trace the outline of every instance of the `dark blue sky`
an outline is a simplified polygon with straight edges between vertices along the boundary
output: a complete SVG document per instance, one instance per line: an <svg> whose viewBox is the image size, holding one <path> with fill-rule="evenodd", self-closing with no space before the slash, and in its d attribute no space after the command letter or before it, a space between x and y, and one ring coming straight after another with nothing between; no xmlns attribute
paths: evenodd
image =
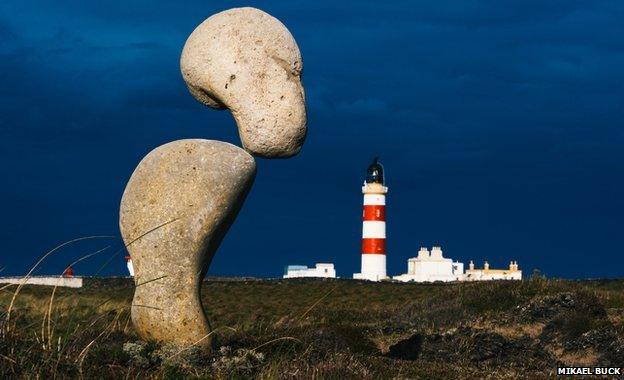
<svg viewBox="0 0 624 380"><path fill-rule="evenodd" d="M185 39L199 23L212 14L231 7L253 5L275 15L289 28L302 50L309 117L309 135L300 156L287 160L258 160L257 180L238 218L215 257L210 275L280 276L283 265L334 261L340 276L350 276L360 266L361 201L360 187L371 156L379 154L386 168L388 187L388 268L391 275L405 272L407 258L414 256L420 246L442 245L446 256L501 266L516 258L527 273L536 267L552 277L623 277L624 210L624 4L620 1L403 1L385 5L381 2L297 1L262 3L217 2L111 1L7 1L0 2L0 153L2 213L0 275L24 273L43 252L66 240L88 234L118 235L118 206L125 184L140 159L152 149L171 140L193 137L222 140L241 145L230 113L205 108L188 94L179 72L178 58ZM77 274L93 274L120 243L104 240L66 247L45 261L39 273L59 273L68 262L110 243L115 247L75 266ZM125 273L121 255L102 273Z"/></svg>

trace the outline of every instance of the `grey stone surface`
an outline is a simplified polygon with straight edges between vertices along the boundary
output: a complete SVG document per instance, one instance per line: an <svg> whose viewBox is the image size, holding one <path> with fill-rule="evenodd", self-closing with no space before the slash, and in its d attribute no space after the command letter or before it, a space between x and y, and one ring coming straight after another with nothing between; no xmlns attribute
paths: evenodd
<svg viewBox="0 0 624 380"><path fill-rule="evenodd" d="M210 331L200 299L200 285L215 252L242 205L254 180L256 168L253 157L242 149L224 142L196 139L173 141L153 150L142 160L130 178L122 198L120 210L120 226L122 235L133 260L136 287L131 314L134 325L139 335L144 339L186 345L195 343L207 335ZM207 338L201 341L199 345L207 345L211 341Z"/></svg>
<svg viewBox="0 0 624 380"><path fill-rule="evenodd" d="M260 10L253 8L236 8L221 12L210 17L198 26L187 39L181 55L180 64L183 77L192 95L201 102L213 108L228 108L234 116L244 148L255 155L263 157L289 157L298 153L306 136L306 113L304 91L301 81L302 61L298 46L289 31L279 20Z"/></svg>

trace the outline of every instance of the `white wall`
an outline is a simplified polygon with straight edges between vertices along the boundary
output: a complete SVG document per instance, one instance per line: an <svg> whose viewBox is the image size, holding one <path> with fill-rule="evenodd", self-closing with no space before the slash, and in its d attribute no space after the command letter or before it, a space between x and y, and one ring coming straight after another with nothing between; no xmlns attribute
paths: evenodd
<svg viewBox="0 0 624 380"><path fill-rule="evenodd" d="M444 260L432 261L418 261L414 260L412 261L414 269L412 273L404 274L399 276L395 276L394 279L405 282L411 281L420 282L431 282L440 281L445 282L456 281L458 279L453 270L453 262L449 258Z"/></svg>
<svg viewBox="0 0 624 380"><path fill-rule="evenodd" d="M55 286L75 288L79 288L83 286L83 279L80 277L73 277L45 276L38 276L34 277L29 277L24 284L40 285ZM20 284L24 282L24 277L0 277L0 283L9 284Z"/></svg>
<svg viewBox="0 0 624 380"><path fill-rule="evenodd" d="M476 281L499 280L522 280L522 271L519 270L515 271L505 271L501 273L500 271L487 271L479 269L474 270L468 270L464 276L464 281Z"/></svg>

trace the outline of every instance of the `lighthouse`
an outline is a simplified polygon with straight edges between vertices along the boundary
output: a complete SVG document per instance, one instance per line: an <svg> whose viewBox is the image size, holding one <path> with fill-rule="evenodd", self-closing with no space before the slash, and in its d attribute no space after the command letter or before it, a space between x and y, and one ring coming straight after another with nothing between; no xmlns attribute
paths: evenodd
<svg viewBox="0 0 624 380"><path fill-rule="evenodd" d="M386 273L386 243L385 200L388 189L385 185L384 170L376 156L368 168L366 179L362 188L363 198L363 215L362 238L361 261L361 273L354 273L354 279L363 279L373 281L378 281L387 278Z"/></svg>

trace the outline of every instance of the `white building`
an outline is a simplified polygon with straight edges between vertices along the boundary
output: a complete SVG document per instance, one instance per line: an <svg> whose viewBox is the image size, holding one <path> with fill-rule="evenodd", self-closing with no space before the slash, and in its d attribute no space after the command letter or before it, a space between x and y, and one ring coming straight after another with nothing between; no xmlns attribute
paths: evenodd
<svg viewBox="0 0 624 380"><path fill-rule="evenodd" d="M522 280L522 272L518 266L517 261L511 261L508 269L490 269L489 263L485 261L483 269L475 269L472 259L469 264L469 268L464 275L464 281L473 281L496 280Z"/></svg>
<svg viewBox="0 0 624 380"><path fill-rule="evenodd" d="M20 277L17 276L13 277L0 277L0 284L44 285L49 286L53 286L75 288L79 288L83 286L83 278L79 277L48 276L36 276Z"/></svg>
<svg viewBox="0 0 624 380"><path fill-rule="evenodd" d="M453 262L452 259L443 257L443 253L440 247L433 246L431 252L426 248L421 248L418 253L417 257L408 259L408 269L406 274L392 277L393 279L404 282L414 281L415 282L432 282L439 281L444 282L459 281L463 279L464 264L460 262Z"/></svg>
<svg viewBox="0 0 624 380"><path fill-rule="evenodd" d="M314 268L308 268L307 266L299 265L289 265L285 268L285 272L282 278L292 278L311 277L315 277L336 278L336 272L333 264L329 263L317 263Z"/></svg>
<svg viewBox="0 0 624 380"><path fill-rule="evenodd" d="M522 280L522 272L519 268L517 261L511 261L508 269L491 269L487 260L485 263L483 269L475 269L473 261L470 261L468 270L464 271L464 264L453 260L449 258L444 258L443 253L440 247L433 246L430 253L425 247L420 249L417 257L408 259L408 264L407 273L392 278L395 280L405 282L413 281L416 282L427 282L476 281L501 280Z"/></svg>

